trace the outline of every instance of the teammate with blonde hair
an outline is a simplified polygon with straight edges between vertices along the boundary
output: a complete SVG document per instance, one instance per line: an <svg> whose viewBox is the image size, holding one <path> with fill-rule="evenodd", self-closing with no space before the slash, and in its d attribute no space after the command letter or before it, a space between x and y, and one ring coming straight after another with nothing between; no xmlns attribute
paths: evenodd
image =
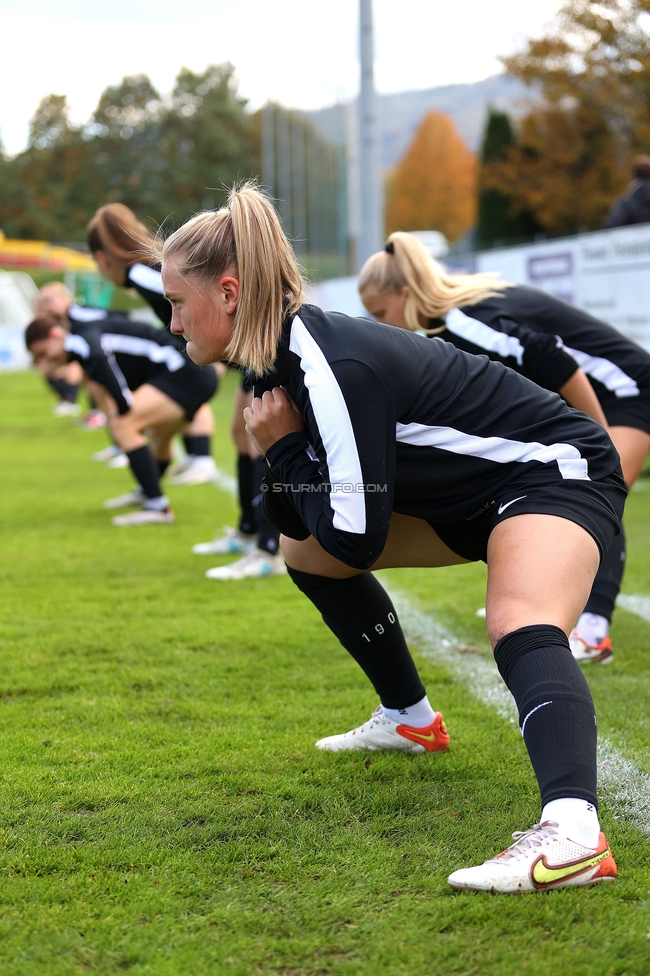
<svg viewBox="0 0 650 976"><path fill-rule="evenodd" d="M430 705L390 600L371 570L397 566L442 566L483 558L488 563L487 624L499 668L518 705L522 731L542 794L542 819L498 856L477 867L454 872L448 880L453 887L502 892L533 891L612 880L617 869L598 820L596 790L596 724L590 689L569 649L568 635L586 600L601 557L619 529L625 493L617 455L602 427L510 369L414 334L302 304L303 280L271 202L253 185L233 190L224 209L195 216L160 247L165 293L173 305L172 332L186 337L188 353L197 364L229 359L258 374L253 403L245 412L246 425L269 466L265 503L270 517L284 533L281 544L290 575L373 683L381 702L369 721L354 731L321 739L317 747L328 750L392 748L410 752L443 752L450 742L440 713Z"/></svg>
<svg viewBox="0 0 650 976"><path fill-rule="evenodd" d="M438 336L468 352L485 355L508 366L547 389L559 392L570 405L585 412L606 427L619 453L628 489L635 482L650 448L650 354L610 326L587 313L539 290L500 281L488 274L447 274L412 234L398 232L391 235L385 249L370 257L360 272L358 286L363 303L380 322ZM570 639L572 651L579 662L609 663L613 657L609 629L625 566L625 536L620 532L602 562L590 596Z"/></svg>

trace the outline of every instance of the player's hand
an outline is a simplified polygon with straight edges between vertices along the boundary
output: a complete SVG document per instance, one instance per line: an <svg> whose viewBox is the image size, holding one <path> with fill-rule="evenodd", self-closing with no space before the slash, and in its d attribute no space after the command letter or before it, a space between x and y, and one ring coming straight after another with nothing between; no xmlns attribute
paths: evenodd
<svg viewBox="0 0 650 976"><path fill-rule="evenodd" d="M261 398L257 397L252 400L251 406L245 408L243 414L247 432L251 437L257 450L264 455L270 446L291 432L302 432L304 428L303 418L297 406L283 387L277 387L270 391L266 391Z"/></svg>

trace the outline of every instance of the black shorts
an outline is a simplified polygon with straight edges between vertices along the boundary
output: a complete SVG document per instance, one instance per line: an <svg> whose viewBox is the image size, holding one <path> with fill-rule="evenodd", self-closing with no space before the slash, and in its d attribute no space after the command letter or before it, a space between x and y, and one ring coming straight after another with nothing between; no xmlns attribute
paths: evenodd
<svg viewBox="0 0 650 976"><path fill-rule="evenodd" d="M624 426L639 429L650 434L650 389L641 389L639 396L625 397L617 397L609 392L599 397L603 411L610 426Z"/></svg>
<svg viewBox="0 0 650 976"><path fill-rule="evenodd" d="M217 390L218 381L215 369L212 365L200 366L192 363L174 372L164 369L146 382L155 387L179 404L183 408L187 420L192 421L197 411L202 405L210 400Z"/></svg>
<svg viewBox="0 0 650 976"><path fill-rule="evenodd" d="M597 481L563 479L558 475L540 484L538 479L528 480L523 476L509 483L496 498L487 503L476 515L451 524L428 521L439 537L455 553L470 561L487 560L487 546L490 533L496 525L510 517L528 513L553 515L572 521L581 526L593 537L602 557L619 531L627 492L620 468L605 478Z"/></svg>

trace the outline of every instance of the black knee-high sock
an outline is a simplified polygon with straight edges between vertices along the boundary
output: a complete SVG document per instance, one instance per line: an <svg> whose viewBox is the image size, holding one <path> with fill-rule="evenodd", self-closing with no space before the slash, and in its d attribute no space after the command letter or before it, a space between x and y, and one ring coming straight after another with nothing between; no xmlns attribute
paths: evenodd
<svg viewBox="0 0 650 976"><path fill-rule="evenodd" d="M252 462L252 473L251 477L252 487L252 505L255 523L257 527L258 536L257 547L273 555L277 553L279 544L279 530L269 522L264 513L262 503L264 496L260 486L265 482L266 467L264 458L260 457Z"/></svg>
<svg viewBox="0 0 650 976"><path fill-rule="evenodd" d="M239 524L239 530L244 533L255 534L257 527L255 521L255 512L253 508L253 462L248 454L239 454L237 459L239 501L241 513Z"/></svg>
<svg viewBox="0 0 650 976"><path fill-rule="evenodd" d="M211 454L211 437L208 435L192 436L185 435L183 439L186 450L188 454L196 457L203 456L207 456Z"/></svg>
<svg viewBox="0 0 650 976"><path fill-rule="evenodd" d="M133 475L142 487L146 498L157 498L163 495L160 487L158 471L158 465L148 446L145 445L137 449L127 453Z"/></svg>
<svg viewBox="0 0 650 976"><path fill-rule="evenodd" d="M566 635L560 628L550 625L537 625L521 628L508 634L497 643L494 653L498 668L518 707L520 727L538 782L543 804L555 799L570 797L585 799L597 806L596 785L597 779L596 756L597 736L595 711L589 687L579 666L572 656Z"/></svg>
<svg viewBox="0 0 650 976"><path fill-rule="evenodd" d="M397 709L410 707L423 698L426 693L408 648L392 602L378 580L372 574L364 574L345 580L337 580L306 573L288 568L289 574L298 587L314 604L321 613L324 621L366 674L385 707Z"/></svg>
<svg viewBox="0 0 650 976"><path fill-rule="evenodd" d="M171 462L171 459L157 459L157 462L159 474L160 479L165 473L168 467Z"/></svg>
<svg viewBox="0 0 650 976"><path fill-rule="evenodd" d="M626 542L623 528L621 525L621 531L614 539L604 556L594 581L590 595L584 611L600 615L611 621L616 599L620 590L625 567L626 553Z"/></svg>

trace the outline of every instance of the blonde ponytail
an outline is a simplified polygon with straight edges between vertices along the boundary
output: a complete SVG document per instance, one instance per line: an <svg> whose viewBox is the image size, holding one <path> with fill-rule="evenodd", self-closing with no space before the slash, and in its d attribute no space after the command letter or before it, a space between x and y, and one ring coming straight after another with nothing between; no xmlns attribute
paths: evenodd
<svg viewBox="0 0 650 976"><path fill-rule="evenodd" d="M240 284L239 298L234 320L233 334L225 356L259 375L269 370L275 359L281 334L284 315L297 312L302 302L303 278L292 248L284 233L272 203L253 181L249 181L231 190L226 206L217 211L202 212L193 217L158 247L159 258L165 260L173 254L182 254L182 261L176 272L182 277L196 277L203 283L214 281L229 271L236 271Z"/></svg>
<svg viewBox="0 0 650 976"><path fill-rule="evenodd" d="M439 263L432 258L422 244L411 234L404 232L395 232L389 236L386 249L376 253L368 259L361 270L358 281L359 294L363 295L367 288L374 287L380 292L399 293L403 287L409 286L404 312L407 326L412 331L423 330L422 318L431 319L441 318L453 308L465 305L473 305L489 297L497 295L506 288L513 287L511 283L498 281L491 273L448 275ZM430 334L442 331L443 327L423 329Z"/></svg>

